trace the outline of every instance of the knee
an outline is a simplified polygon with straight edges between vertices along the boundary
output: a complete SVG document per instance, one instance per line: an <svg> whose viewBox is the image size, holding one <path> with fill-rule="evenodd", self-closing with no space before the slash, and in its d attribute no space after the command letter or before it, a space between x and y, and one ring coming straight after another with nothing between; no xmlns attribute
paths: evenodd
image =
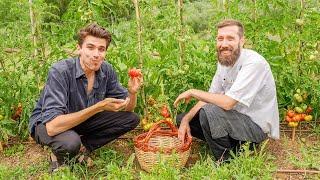
<svg viewBox="0 0 320 180"><path fill-rule="evenodd" d="M207 114L211 114L210 119L210 121L215 121L215 117L221 116L223 109L220 107L216 105L212 104L208 104L204 105L200 110L199 113L200 124L206 124L208 123L208 119Z"/></svg>
<svg viewBox="0 0 320 180"><path fill-rule="evenodd" d="M71 136L73 137L68 137L68 140L61 142L60 146L58 147L57 151L62 152L64 153L62 154L66 154L71 156L72 157L79 153L80 148L81 144L81 140L79 136Z"/></svg>
<svg viewBox="0 0 320 180"><path fill-rule="evenodd" d="M129 123L131 128L133 129L138 126L140 120L139 116L135 113L134 112L130 112L128 116L129 122L131 123Z"/></svg>
<svg viewBox="0 0 320 180"><path fill-rule="evenodd" d="M206 110L212 111L212 112L216 113L223 110L222 108L214 104L208 104L204 105L201 109Z"/></svg>
<svg viewBox="0 0 320 180"><path fill-rule="evenodd" d="M206 127L208 123L208 121L206 113L204 109L202 107L199 111L199 119L201 127Z"/></svg>

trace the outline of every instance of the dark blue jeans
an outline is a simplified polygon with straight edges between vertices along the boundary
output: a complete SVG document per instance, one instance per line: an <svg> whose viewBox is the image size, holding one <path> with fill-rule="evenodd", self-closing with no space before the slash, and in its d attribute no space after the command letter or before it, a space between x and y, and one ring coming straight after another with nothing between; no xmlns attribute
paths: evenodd
<svg viewBox="0 0 320 180"><path fill-rule="evenodd" d="M38 144L49 146L57 157L60 164L72 158L79 153L80 147L82 143L86 148L90 152L108 143L129 131L135 128L139 123L139 119L138 115L132 112L109 112L105 111L96 114L87 120L75 127L71 129L52 137L48 135L46 129L45 124L40 123L35 127L35 132L32 136Z"/></svg>

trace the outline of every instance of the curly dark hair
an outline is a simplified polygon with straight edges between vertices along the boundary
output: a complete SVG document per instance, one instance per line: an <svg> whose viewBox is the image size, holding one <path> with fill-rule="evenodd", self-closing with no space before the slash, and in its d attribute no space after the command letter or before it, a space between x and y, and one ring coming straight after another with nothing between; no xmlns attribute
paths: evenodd
<svg viewBox="0 0 320 180"><path fill-rule="evenodd" d="M81 47L83 43L85 38L89 35L99 38L105 39L106 41L106 47L108 47L112 39L111 36L110 32L109 32L104 28L100 26L96 23L92 23L83 28L78 32L78 43L80 46Z"/></svg>

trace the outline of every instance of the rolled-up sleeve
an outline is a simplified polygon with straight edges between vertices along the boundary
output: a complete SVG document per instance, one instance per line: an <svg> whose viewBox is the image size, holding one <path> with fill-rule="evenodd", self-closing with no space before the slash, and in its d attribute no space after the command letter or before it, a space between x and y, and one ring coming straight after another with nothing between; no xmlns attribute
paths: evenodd
<svg viewBox="0 0 320 180"><path fill-rule="evenodd" d="M42 106L42 122L45 123L51 120L60 115L68 113L67 110L68 93L67 90L68 85L66 80L55 68L51 68L49 72L48 79L44 90Z"/></svg>
<svg viewBox="0 0 320 180"><path fill-rule="evenodd" d="M118 80L117 75L113 68L110 68L108 80L107 86L106 97L110 97L120 99L125 99L128 95L128 90L122 86Z"/></svg>

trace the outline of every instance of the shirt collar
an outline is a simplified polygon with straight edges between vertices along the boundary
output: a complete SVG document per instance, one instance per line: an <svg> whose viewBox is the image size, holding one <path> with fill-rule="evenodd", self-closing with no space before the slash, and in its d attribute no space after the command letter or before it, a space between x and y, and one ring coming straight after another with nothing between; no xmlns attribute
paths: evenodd
<svg viewBox="0 0 320 180"><path fill-rule="evenodd" d="M242 63L243 59L244 59L243 56L243 49L241 48L239 56L237 60L233 66L233 67L238 68L239 64L241 67Z"/></svg>
<svg viewBox="0 0 320 180"><path fill-rule="evenodd" d="M85 74L81 66L79 57L77 57L76 60L75 64L76 62L76 78L78 78L84 75Z"/></svg>

